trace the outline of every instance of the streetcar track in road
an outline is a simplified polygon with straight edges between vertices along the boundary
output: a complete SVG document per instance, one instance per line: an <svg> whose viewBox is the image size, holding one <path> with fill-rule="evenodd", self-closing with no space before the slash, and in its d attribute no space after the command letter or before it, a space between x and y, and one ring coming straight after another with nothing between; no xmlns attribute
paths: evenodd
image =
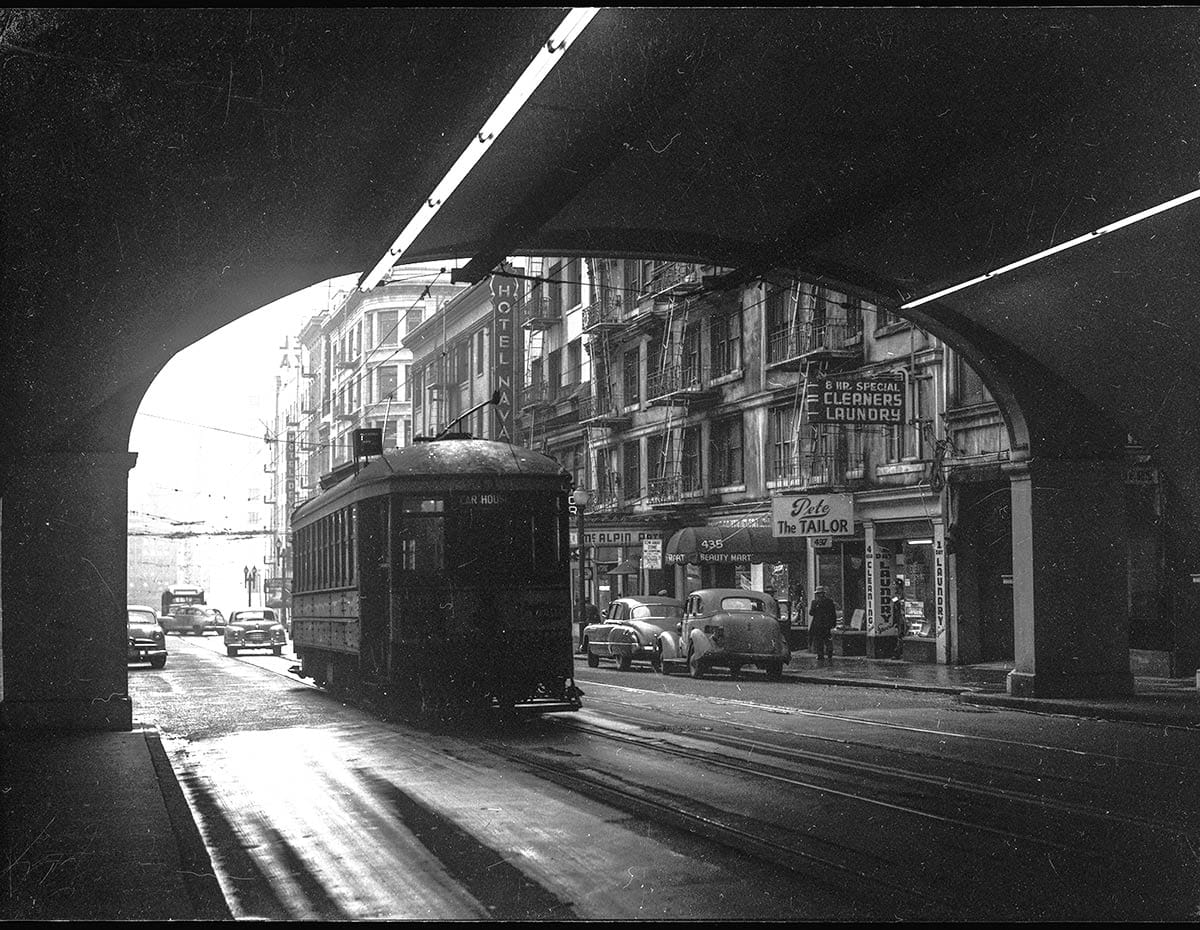
<svg viewBox="0 0 1200 930"><path fill-rule="evenodd" d="M903 768L775 744L733 735L687 732L679 735L794 761L834 767L854 773L868 771L885 778L899 778L943 789L949 786L960 792L988 799L1022 803L1041 808L1049 808L1065 815L1080 816L1187 837L1199 837L1200 833L1177 822L1100 810L1019 789L1007 789L947 780L944 776L930 775ZM1085 780L1055 773L1029 774L978 760L962 759L923 751L803 733L789 732L790 737L832 742L837 745L898 754L1000 773L1087 786L1093 784ZM737 721L721 721L725 725L735 728L762 730L769 728ZM605 712L607 717L619 719L640 727L644 720ZM586 725L574 719L561 721L562 726L587 732Z"/></svg>
<svg viewBox="0 0 1200 930"><path fill-rule="evenodd" d="M741 760L735 760L698 750L669 744L657 739L617 733L611 730L574 721L565 723L571 729L609 740L621 742L760 779L817 792L963 829L984 833L1007 840L1014 839L1100 861L1103 857L1061 842L945 815L892 802L885 799L794 777L779 771L771 771L749 765Z"/></svg>
<svg viewBox="0 0 1200 930"><path fill-rule="evenodd" d="M790 834L786 843L764 837L759 833L733 825L716 812L689 798L688 806L663 804L663 798L644 793L636 786L625 782L618 790L564 762L554 763L510 744L491 741L483 744L498 757L525 767L556 784L617 809L667 825L804 876L843 893L851 888L859 905L884 911L890 919L961 920L966 914L947 902L913 895L912 885L896 883L888 877L887 864L876 859L880 868L869 870L802 848L817 843L844 853L848 860L872 858L857 848L797 833Z"/></svg>
<svg viewBox="0 0 1200 930"><path fill-rule="evenodd" d="M1040 751L1062 753L1077 757L1089 757L1123 764L1142 765L1197 772L1198 766L1163 761L1114 755L1093 750L1079 749L991 736L893 723L857 716L770 704L746 700L705 695L704 700L713 704L738 706L779 714L824 719L876 728L961 740L968 740ZM645 688L636 688L589 680L588 685L639 694L650 694L658 696L681 696L662 691Z"/></svg>

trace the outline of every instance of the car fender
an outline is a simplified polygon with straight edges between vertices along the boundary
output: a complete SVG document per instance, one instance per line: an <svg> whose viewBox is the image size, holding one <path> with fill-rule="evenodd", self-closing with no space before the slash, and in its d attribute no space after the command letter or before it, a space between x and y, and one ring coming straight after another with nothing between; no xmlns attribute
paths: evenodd
<svg viewBox="0 0 1200 930"><path fill-rule="evenodd" d="M673 631L663 631L658 638L661 652L661 658L668 661L672 660L685 658L681 651L679 636Z"/></svg>
<svg viewBox="0 0 1200 930"><path fill-rule="evenodd" d="M694 629L690 631L689 642L692 652L698 657L702 657L715 648L708 636L701 629Z"/></svg>

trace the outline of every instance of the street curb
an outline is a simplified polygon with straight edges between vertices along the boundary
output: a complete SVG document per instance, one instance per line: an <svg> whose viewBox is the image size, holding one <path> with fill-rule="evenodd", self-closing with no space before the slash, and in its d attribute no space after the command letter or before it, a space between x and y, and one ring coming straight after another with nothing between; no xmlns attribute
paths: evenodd
<svg viewBox="0 0 1200 930"><path fill-rule="evenodd" d="M232 920L233 916L218 881L207 849L157 730L145 728L143 732L178 849L180 862L180 877L195 911L194 920Z"/></svg>
<svg viewBox="0 0 1200 930"><path fill-rule="evenodd" d="M865 679L821 676L802 673L789 673L785 671L786 677L805 683L909 691L958 695L964 692L963 686L946 686L904 681L894 681L879 679Z"/></svg>
<svg viewBox="0 0 1200 930"><path fill-rule="evenodd" d="M1060 700L1014 697L1009 695L980 693L960 693L959 702L983 706L997 707L1027 712L1136 723L1155 727L1170 726L1193 730L1200 727L1200 719L1189 720L1170 710L1151 707L1140 709L1104 706L1095 704Z"/></svg>

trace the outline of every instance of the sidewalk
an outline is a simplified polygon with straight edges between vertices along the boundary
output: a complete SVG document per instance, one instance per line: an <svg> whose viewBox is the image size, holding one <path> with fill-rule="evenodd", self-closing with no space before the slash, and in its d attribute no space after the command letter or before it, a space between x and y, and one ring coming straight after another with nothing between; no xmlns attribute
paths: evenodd
<svg viewBox="0 0 1200 930"><path fill-rule="evenodd" d="M967 666L947 666L858 657L834 657L831 666L818 666L815 654L803 651L794 653L785 673L787 677L806 682L957 694L960 702L983 706L992 706L1039 713L1056 714L1158 725L1200 728L1200 696L1195 679L1135 678L1135 694L1126 697L1085 699L1019 698L1007 695L1006 680L1012 664L998 663Z"/></svg>
<svg viewBox="0 0 1200 930"><path fill-rule="evenodd" d="M156 731L71 733L0 731L0 920L208 920L231 919L204 845Z"/></svg>

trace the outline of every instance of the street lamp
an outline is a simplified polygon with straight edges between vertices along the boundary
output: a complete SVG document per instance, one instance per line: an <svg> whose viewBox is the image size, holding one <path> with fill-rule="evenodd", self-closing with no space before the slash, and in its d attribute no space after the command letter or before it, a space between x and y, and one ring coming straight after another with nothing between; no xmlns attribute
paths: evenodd
<svg viewBox="0 0 1200 930"><path fill-rule="evenodd" d="M258 574L257 566L244 566L244 580L247 591L247 606L252 607L252 594L255 588Z"/></svg>
<svg viewBox="0 0 1200 930"><path fill-rule="evenodd" d="M570 500L572 509L576 515L579 564L579 576L577 610L577 620L579 632L579 646L582 647L583 639L583 632L587 622L585 612L586 564L584 535L585 531L584 511L590 502L590 492L583 488L577 488L572 492Z"/></svg>

